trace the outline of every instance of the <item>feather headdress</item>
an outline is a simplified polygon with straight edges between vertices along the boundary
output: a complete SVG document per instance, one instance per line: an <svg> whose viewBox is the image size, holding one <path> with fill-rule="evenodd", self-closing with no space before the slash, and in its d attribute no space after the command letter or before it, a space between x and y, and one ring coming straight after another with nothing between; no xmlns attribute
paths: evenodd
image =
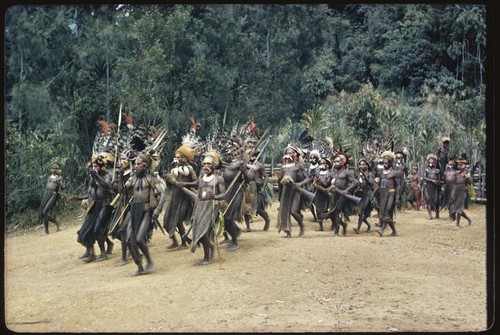
<svg viewBox="0 0 500 335"><path fill-rule="evenodd" d="M223 164L227 164L233 161L244 157L246 148L245 144L243 140L238 134L235 126L230 132L224 128L218 131L213 137L209 137L207 141L207 151L211 151L213 150L217 152L219 156L219 159Z"/></svg>

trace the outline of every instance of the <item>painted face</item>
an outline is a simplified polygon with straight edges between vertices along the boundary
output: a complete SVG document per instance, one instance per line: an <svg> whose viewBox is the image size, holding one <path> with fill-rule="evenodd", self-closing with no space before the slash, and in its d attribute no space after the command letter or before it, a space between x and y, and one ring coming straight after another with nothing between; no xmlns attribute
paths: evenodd
<svg viewBox="0 0 500 335"><path fill-rule="evenodd" d="M359 169L360 169L364 171L366 171L368 168L368 166L365 161L360 161L358 165L359 165Z"/></svg>
<svg viewBox="0 0 500 335"><path fill-rule="evenodd" d="M326 160L322 159L319 162L319 164L318 168L323 171L328 169L327 168Z"/></svg>
<svg viewBox="0 0 500 335"><path fill-rule="evenodd" d="M146 165L142 159L138 157L135 162L135 168L137 172L140 172L145 171L146 167Z"/></svg>
<svg viewBox="0 0 500 335"><path fill-rule="evenodd" d="M344 166L345 162L339 157L338 157L334 159L333 164L336 169L340 169Z"/></svg>
<svg viewBox="0 0 500 335"><path fill-rule="evenodd" d="M388 159L389 158L384 158L382 162L384 169L386 169L386 170L392 167L392 160Z"/></svg>
<svg viewBox="0 0 500 335"><path fill-rule="evenodd" d="M431 167L432 167L436 166L436 164L435 160L431 158L431 159L428 160L428 166Z"/></svg>
<svg viewBox="0 0 500 335"><path fill-rule="evenodd" d="M293 157L287 154L282 157L282 164L288 164L293 162L294 161Z"/></svg>
<svg viewBox="0 0 500 335"><path fill-rule="evenodd" d="M176 165L183 165L185 163L185 159L184 156L180 155L181 154L176 154L174 158Z"/></svg>
<svg viewBox="0 0 500 335"><path fill-rule="evenodd" d="M214 166L212 162L206 161L203 162L203 166L202 168L204 172L208 175L210 175L212 174L214 170Z"/></svg>
<svg viewBox="0 0 500 335"><path fill-rule="evenodd" d="M92 165L92 169L97 172L98 172L102 169L101 168L97 163L93 163Z"/></svg>
<svg viewBox="0 0 500 335"><path fill-rule="evenodd" d="M120 166L123 168L128 168L130 164L126 155L122 154L121 156L120 154Z"/></svg>
<svg viewBox="0 0 500 335"><path fill-rule="evenodd" d="M51 167L51 173L55 175L59 175L61 171L61 169L59 167L55 166L53 167Z"/></svg>

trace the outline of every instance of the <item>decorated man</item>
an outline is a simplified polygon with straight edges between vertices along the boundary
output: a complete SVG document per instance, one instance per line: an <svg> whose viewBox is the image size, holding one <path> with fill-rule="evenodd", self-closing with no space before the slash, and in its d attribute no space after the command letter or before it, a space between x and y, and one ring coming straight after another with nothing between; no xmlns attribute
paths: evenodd
<svg viewBox="0 0 500 335"><path fill-rule="evenodd" d="M400 180L400 190L398 196L397 194L398 200L398 204L397 209L401 211L401 207L405 202L403 198L405 193L406 187L406 179L408 171L405 162L406 158L406 154L402 151L399 151L395 152L395 161L393 165L393 169L397 172L398 172Z"/></svg>
<svg viewBox="0 0 500 335"><path fill-rule="evenodd" d="M411 205L414 210L419 210L422 203L421 184L421 178L418 172L418 168L415 164L412 168L408 177L409 179L409 184L410 188L408 198L407 200Z"/></svg>
<svg viewBox="0 0 500 335"><path fill-rule="evenodd" d="M446 208L449 212L449 220L451 221L455 220L454 214L451 213L450 208L452 207L451 196L452 191L455 185L458 172L455 167L455 163L453 160L449 160L446 166L444 173L443 180L444 184L442 189L441 208Z"/></svg>
<svg viewBox="0 0 500 335"><path fill-rule="evenodd" d="M394 152L386 151L381 154L383 161L383 171L375 179L375 183L377 183L379 191L379 215L380 227L376 232L383 237L383 233L388 224L392 230L392 233L388 236L397 236L394 219L394 212L399 200L397 196L400 186L400 180L397 172L392 167L395 156Z"/></svg>
<svg viewBox="0 0 500 335"><path fill-rule="evenodd" d="M358 206L358 222L357 227L353 229L358 235L360 232L361 226L364 222L367 226L366 232L369 232L371 229L371 224L367 221L368 217L370 217L372 209L372 193L374 182L374 178L373 174L371 170L371 166L370 162L366 159L360 159L358 166L358 171L357 175L358 183L358 189L359 191L354 194L362 199L361 200Z"/></svg>
<svg viewBox="0 0 500 335"><path fill-rule="evenodd" d="M130 223L130 203L131 195L126 192L120 193L120 190L124 190L124 186L132 174L132 168L129 157L134 158L135 153L130 152L128 156L124 153L120 154L118 164L114 174L116 175L113 186L117 195L115 199L112 203L115 207L115 209L112 220L112 227L110 233L112 237L120 240L121 244L121 257L116 266L122 266L128 263L127 254L127 250L128 248L126 238L127 230Z"/></svg>
<svg viewBox="0 0 500 335"><path fill-rule="evenodd" d="M161 212L166 196L165 190L159 179L154 177L148 170L152 163L152 158L147 153L140 153L135 161L135 172L129 180L125 183L123 192L132 193L131 210L130 208L131 222L127 231L127 241L130 252L137 266L137 272L133 275L142 275L151 273L154 266L146 241L146 236L153 220L156 220ZM139 249L145 257L147 262L146 268L143 267ZM160 194L158 201L156 194Z"/></svg>
<svg viewBox="0 0 500 335"><path fill-rule="evenodd" d="M268 180L268 176L264 164L258 161L258 156L260 155L260 151L256 150L251 153L249 161L246 165L246 169L244 173L248 184L248 188L246 192L249 196L244 197L250 199L250 201L245 201L248 206L248 209L244 216L246 225L246 231L250 231L251 215L255 213L263 218L265 222L263 230L266 231L269 229L270 219L266 209L267 204L266 201L266 193L265 195Z"/></svg>
<svg viewBox="0 0 500 335"><path fill-rule="evenodd" d="M195 170L189 162L195 157L196 151L187 145L182 145L176 150L174 160L175 166L166 177L165 180L174 187L167 211L164 216L164 227L173 243L167 248L171 249L178 248L183 249L187 248L185 239L181 239L181 244L179 245L175 237L176 226L181 237L185 234L184 222L189 221L194 201L195 192L184 187L182 183L190 183L197 180L197 176Z"/></svg>
<svg viewBox="0 0 500 335"><path fill-rule="evenodd" d="M202 244L204 251L204 256L198 265L205 265L210 263L213 258L215 248L212 240L218 235L220 230L223 230L223 216L220 212L220 202L225 200L225 183L223 177L214 173L219 163L217 154L213 152L209 154L206 154L202 161L202 170L198 179L198 187L197 198L194 205L193 214L191 218L191 224L193 235L191 250L194 253L197 247L198 243Z"/></svg>
<svg viewBox="0 0 500 335"><path fill-rule="evenodd" d="M330 160L322 157L319 161L318 172L313 179L312 186L315 190L315 196L313 202L316 211L318 216L319 216L327 212L330 200L330 195L327 189L330 185L331 179L330 168L331 170L331 164ZM323 220L318 218L319 227L317 231L324 231Z"/></svg>
<svg viewBox="0 0 500 335"><path fill-rule="evenodd" d="M428 219L431 220L433 219L432 212L435 212L435 218L438 219L439 217L440 196L441 182L441 174L439 169L436 164L437 164L437 156L433 154L429 154L426 158L427 162L427 165L424 176L425 185L424 194L424 198L426 205L428 213Z"/></svg>
<svg viewBox="0 0 500 335"><path fill-rule="evenodd" d="M281 169L278 176L279 198L280 205L278 215L278 232L284 231L287 239L291 237L291 216L297 221L300 229L299 236L303 236L305 232L305 228L303 222L303 216L301 212L301 196L300 189L309 182L306 169L301 159L299 149L290 145L285 148Z"/></svg>
<svg viewBox="0 0 500 335"><path fill-rule="evenodd" d="M113 208L110 204L111 198L112 177L108 169L113 161L112 155L108 153L101 153L91 159L90 174L91 177L88 194L80 196L73 196L68 199L73 200L82 200L87 199L87 213L81 228L77 233L78 237L77 241L86 247L86 251L81 258L87 262L108 260L105 248L105 242L108 238L107 233L108 224L112 214ZM96 259L94 251L94 244L96 240L101 252L100 256Z"/></svg>
<svg viewBox="0 0 500 335"><path fill-rule="evenodd" d="M456 225L454 229L461 229L460 221L462 216L468 220L468 225L472 225L472 220L467 216L464 210L465 206L465 202L467 197L467 188L471 183L470 173L466 167L467 160L463 159L459 159L456 161L457 167L457 172L454 186L451 194L450 203L450 214L456 218Z"/></svg>
<svg viewBox="0 0 500 335"><path fill-rule="evenodd" d="M45 188L45 192L41 202L38 210L39 218L39 224L43 222L44 228L44 234L49 234L48 225L49 221L55 223L57 231L61 230L60 229L60 225L58 221L51 215L54 208L59 198L60 192L64 189L65 185L63 177L61 175L61 170L59 164L53 164L51 167L51 174L48 178Z"/></svg>
<svg viewBox="0 0 500 335"><path fill-rule="evenodd" d="M445 136L446 137L442 137L442 144L438 149L436 157L436 166L440 171L441 178L444 174L444 172L449 161L449 154L450 138Z"/></svg>
<svg viewBox="0 0 500 335"><path fill-rule="evenodd" d="M346 236L347 230L347 223L342 220L341 215L348 216L350 204L347 196L357 187L358 182L354 176L345 168L348 163L348 154L341 152L337 152L333 160L333 168L331 172L331 180L329 190L331 197L329 206L330 212L328 217L332 220L334 229L334 236L339 236L339 230L342 225L342 235Z"/></svg>

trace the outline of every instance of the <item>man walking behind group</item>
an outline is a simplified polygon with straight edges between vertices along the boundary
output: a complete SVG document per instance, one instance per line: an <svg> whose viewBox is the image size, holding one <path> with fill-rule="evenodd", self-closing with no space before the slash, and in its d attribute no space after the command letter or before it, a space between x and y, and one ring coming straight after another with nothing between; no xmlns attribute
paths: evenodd
<svg viewBox="0 0 500 335"><path fill-rule="evenodd" d="M49 221L55 223L57 231L61 229L58 221L54 217L50 215L54 208L59 198L59 193L64 189L65 185L63 177L61 175L61 170L58 164L53 164L51 167L51 174L48 178L46 186L44 195L40 204L38 212L39 216L39 224L43 222L44 228L44 234L49 234L48 225Z"/></svg>

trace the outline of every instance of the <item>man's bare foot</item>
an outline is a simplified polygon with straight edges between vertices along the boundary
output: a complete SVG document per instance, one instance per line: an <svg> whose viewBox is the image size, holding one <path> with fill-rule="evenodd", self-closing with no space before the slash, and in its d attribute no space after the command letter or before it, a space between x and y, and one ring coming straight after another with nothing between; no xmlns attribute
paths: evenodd
<svg viewBox="0 0 500 335"><path fill-rule="evenodd" d="M304 236L305 232L305 229L306 228L302 227L301 226L300 231L298 235L299 237Z"/></svg>
<svg viewBox="0 0 500 335"><path fill-rule="evenodd" d="M210 261L205 259L202 259L201 261L197 263L197 264L201 266L204 265L210 264Z"/></svg>
<svg viewBox="0 0 500 335"><path fill-rule="evenodd" d="M92 254L90 255L89 255L85 258L83 260L88 263L92 262L96 260L96 256Z"/></svg>
<svg viewBox="0 0 500 335"><path fill-rule="evenodd" d="M179 247L179 245L177 241L174 242L173 241L171 245L166 248L168 249L175 249Z"/></svg>
<svg viewBox="0 0 500 335"><path fill-rule="evenodd" d="M102 254L96 259L96 262L99 262L107 260L108 258L106 253Z"/></svg>
<svg viewBox="0 0 500 335"><path fill-rule="evenodd" d="M116 266L123 266L129 263L130 262L126 259L120 259L120 261L116 263L115 267Z"/></svg>
<svg viewBox="0 0 500 335"><path fill-rule="evenodd" d="M149 262L144 270L141 274L148 274L152 273L154 267L154 263L153 262Z"/></svg>
<svg viewBox="0 0 500 335"><path fill-rule="evenodd" d="M237 250L238 248L239 250L239 245L238 243L234 244L236 243L232 243L228 246L227 251L232 252Z"/></svg>
<svg viewBox="0 0 500 335"><path fill-rule="evenodd" d="M461 229L461 227L457 225L452 229L457 230Z"/></svg>
<svg viewBox="0 0 500 335"><path fill-rule="evenodd" d="M353 232L354 230L356 234L360 234L360 232L358 228L353 228Z"/></svg>
<svg viewBox="0 0 500 335"><path fill-rule="evenodd" d="M213 245L210 246L209 261L213 260L215 253L215 246Z"/></svg>
<svg viewBox="0 0 500 335"><path fill-rule="evenodd" d="M382 237L383 236L383 232L379 229L375 231L380 235L378 236Z"/></svg>
<svg viewBox="0 0 500 335"><path fill-rule="evenodd" d="M107 245L106 254L112 254L113 249L114 245L114 243L110 241L109 241Z"/></svg>

